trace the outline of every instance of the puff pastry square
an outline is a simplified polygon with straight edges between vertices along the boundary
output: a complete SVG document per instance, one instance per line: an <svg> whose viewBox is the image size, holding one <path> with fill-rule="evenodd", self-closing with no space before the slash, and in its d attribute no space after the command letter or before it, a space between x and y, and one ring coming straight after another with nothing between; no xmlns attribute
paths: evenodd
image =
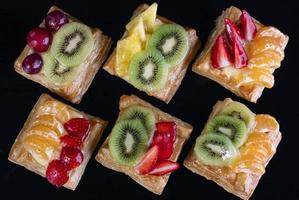
<svg viewBox="0 0 299 200"><path fill-rule="evenodd" d="M194 29L187 27L185 29L187 32L188 36L189 50L186 56L182 62L176 66L171 67L168 73L167 81L163 89L153 92L147 92L148 95L153 96L165 102L165 103L169 103L179 87L186 73L188 65L189 65L195 56L200 47L200 42ZM116 47L113 52L108 59L103 68L105 70L112 75L118 76L117 73L115 72L116 62ZM141 13L149 7L147 4L141 4L134 12L132 18L136 16ZM175 23L165 18L157 15L157 19L164 23ZM127 76L123 77L119 77L129 82L129 78ZM123 35L122 40L127 34L127 30Z"/></svg>
<svg viewBox="0 0 299 200"><path fill-rule="evenodd" d="M206 165L197 159L193 146L189 153L184 162L184 166L193 172L202 176L209 180L212 180L227 191L245 200L249 199L257 186L260 179L265 171L259 174L249 170L240 171L236 172L236 170L229 165L222 167L212 166ZM272 152L266 156L266 158L258 164L264 170L271 159L275 153L278 145L281 139L281 134L279 130L279 126L275 119L269 115L260 114L262 115L255 115L255 119L250 128L249 129L249 134L248 139L252 133L253 134L257 133L257 129L261 130L261 133L265 135L270 143L271 144ZM208 119L207 123L209 122L218 114L229 104L234 101L227 97L224 101L219 101L214 105L213 110ZM277 125L277 129L273 130L268 129L268 125L271 123L260 123L258 120L264 117L268 118ZM247 143L245 142L240 148L246 148ZM262 146L256 146L255 150L259 151ZM202 134L204 134L204 128Z"/></svg>
<svg viewBox="0 0 299 200"><path fill-rule="evenodd" d="M69 116L66 118L75 117L83 117L89 120L91 124L89 131L89 133L82 146L81 151L83 153L84 159L82 163L76 168L71 170L69 173L69 180L63 186L71 190L75 190L80 181L81 177L83 174L86 166L101 136L107 124L107 122L97 117L92 116L79 111L73 108L54 99L46 94L42 94L30 113L22 129L16 139L10 151L8 159L12 162L24 167L44 177L48 164L52 160L59 158L59 151L49 154L48 159L44 162L42 162L35 157L34 154L25 147L25 145L29 136L32 136L33 133L30 131L32 127L38 125L36 122L46 109L50 112L49 110L55 110L55 108L62 108L60 112L68 111L69 115L60 115L63 116ZM39 146L50 144L45 142L43 143L39 143ZM57 105L61 107L53 107L53 105ZM49 106L49 102L51 102L51 106ZM54 118L58 116L54 114ZM42 137L44 135L39 135ZM66 134L65 132L62 134ZM61 142L59 145L61 146Z"/></svg>
<svg viewBox="0 0 299 200"><path fill-rule="evenodd" d="M78 66L80 69L78 76L75 80L64 84L58 84L54 83L46 78L44 74L41 72L37 74L27 74L22 68L22 63L26 56L33 52L27 44L22 52L15 62L15 71L20 74L27 78L40 84L47 88L53 92L74 103L80 103L83 96L88 89L94 78L104 61L105 61L111 47L112 42L111 38L103 34L101 30L97 28L91 28L94 39L94 46L90 53L84 62ZM49 9L48 13L53 11L58 10L64 13L69 17L69 21L79 21L67 13L55 6L53 6ZM40 27L44 27L44 22L40 23Z"/></svg>
<svg viewBox="0 0 299 200"><path fill-rule="evenodd" d="M150 191L156 194L161 194L168 181L170 174L162 175L164 176L143 175L139 175L136 170L132 167L121 165L114 161L110 153L108 145L109 135L96 155L96 160L104 166L111 169L116 171L121 172L129 176L138 183ZM171 161L176 161L178 158L184 144L189 137L192 131L193 127L190 125L164 112L163 112L144 101L133 95L129 96L123 95L120 99L119 110L120 108L120 114L126 108L132 105L139 105L150 108L154 113L158 121L172 121L176 123L177 127L177 137L174 146L174 151L170 158Z"/></svg>
<svg viewBox="0 0 299 200"><path fill-rule="evenodd" d="M263 36L267 36L274 37L277 39L274 43L271 43L271 39L267 38L270 43L266 43L265 46L260 46L261 47L261 54L254 57L249 57L249 63L246 68L236 70L232 67L226 67L218 69L213 68L211 64L211 50L218 36L224 32L225 28L224 22L224 18L229 18L234 22L238 23L241 14L241 10L233 6L232 6L223 11L222 15L217 18L215 23L216 25L213 31L211 32L203 50L194 63L192 69L195 73L199 74L215 81L238 96L242 97L251 102L256 102L261 95L266 85L262 82L268 77L270 86L266 87L271 88L274 84L274 80L273 73L275 69L279 68L282 61L284 57L284 50L288 42L288 36L284 34L274 27L262 25L258 20L253 19L258 31L264 28L268 28L269 32L265 31ZM261 72L262 71L268 70L267 77L261 75L258 81L250 82L251 77L245 75L242 83L236 82L232 78L237 72L241 72L238 74L244 74L244 70L255 68L255 67L262 68ZM268 50L274 50L266 53L265 57L270 55L270 60L265 59L262 61L258 60L258 56ZM258 63L253 65L253 58L255 58ZM249 42L249 44L254 41L257 43L259 42L253 38L253 40ZM250 52L247 47L245 47L246 53ZM252 76L257 76L261 74L256 74L252 73L251 72ZM273 58L277 59L273 65ZM279 58L276 58L277 54L279 54ZM277 41L279 41L277 45ZM262 48L267 47L264 49ZM270 54L273 53L274 55Z"/></svg>

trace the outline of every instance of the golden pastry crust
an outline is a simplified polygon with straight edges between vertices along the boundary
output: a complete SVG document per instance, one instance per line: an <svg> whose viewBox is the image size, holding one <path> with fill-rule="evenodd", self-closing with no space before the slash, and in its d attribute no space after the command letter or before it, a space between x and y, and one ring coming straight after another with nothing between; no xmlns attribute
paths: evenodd
<svg viewBox="0 0 299 200"><path fill-rule="evenodd" d="M188 35L189 51L186 56L184 60L178 65L170 68L167 81L163 89L155 92L147 92L148 95L153 96L165 102L165 103L169 103L179 87L186 73L188 65L189 65L197 53L200 47L200 42L198 38L194 29L186 27L185 29ZM115 71L116 61L116 47L113 52L108 59L104 65L103 69L104 69L112 75L118 76ZM132 18L137 15L144 11L149 6L146 4L141 4L134 12ZM167 19L159 16L158 16L156 17L164 23L175 23ZM128 82L130 81L127 76L123 77L119 77ZM125 32L123 38L126 36L127 32Z"/></svg>
<svg viewBox="0 0 299 200"><path fill-rule="evenodd" d="M95 159L104 166L113 170L124 173L129 176L138 183L150 191L156 194L161 194L168 181L170 174L165 175L161 176L145 175L139 175L134 169L134 167L130 167L121 165L114 161L110 154L109 147L108 148L109 135L101 147ZM133 95L129 96L123 95L120 100L120 104L119 107L120 111L119 116L120 116L123 110L128 107L132 105L136 104L150 108L154 113L158 122L163 120L168 121L174 121L177 126L177 137L176 141L174 145L174 151L169 160L176 161L180 153L184 144L189 137L192 131L193 127L190 125L168 114L161 111L150 104L144 101Z"/></svg>
<svg viewBox="0 0 299 200"><path fill-rule="evenodd" d="M45 177L45 173L47 166L42 165L34 160L32 156L23 146L23 140L27 136L26 132L28 128L35 121L37 113L38 108L42 105L49 100L56 100L46 94L42 94L30 113L22 129L16 139L10 151L8 159L12 162L22 166L44 177ZM81 115L90 120L92 125L88 136L84 142L84 144L81 150L84 156L84 159L80 166L72 170L69 175L69 181L63 186L71 190L75 190L84 172L86 166L100 138L107 124L107 122L97 117L92 116L79 111L69 106L66 107L73 112Z"/></svg>
<svg viewBox="0 0 299 200"><path fill-rule="evenodd" d="M111 38L103 34L102 31L97 28L91 28L94 39L94 45L93 49L90 54L83 63L79 66L80 70L78 74L79 77L75 80L69 83L63 84L56 84L50 81L41 73L33 75L28 74L23 71L22 66L23 59L29 54L33 52L27 44L24 49L20 55L15 62L15 71L29 79L38 83L42 85L50 90L55 93L74 103L80 103L83 96L88 89L92 81L103 63L108 55L112 42ZM63 12L68 16L71 21L79 21L71 16L54 5L49 9L48 13L55 10L59 10ZM42 22L40 26L44 26L44 22Z"/></svg>
<svg viewBox="0 0 299 200"><path fill-rule="evenodd" d="M194 63L192 69L195 72L208 78L213 80L234 93L238 96L242 97L252 102L256 102L261 95L263 91L264 87L259 85L255 85L249 88L247 87L238 87L230 82L229 79L223 71L218 69L213 69L210 63L210 52L213 45L216 39L225 29L224 24L224 17L228 18L234 21L238 20L241 14L241 12L237 7L231 6L224 11L216 20L215 24L216 24L214 29L211 33L205 46L203 50ZM284 50L287 44L288 40L288 36L281 33L283 35L282 42L282 50ZM263 25L255 19L253 19L257 27L262 27Z"/></svg>
<svg viewBox="0 0 299 200"><path fill-rule="evenodd" d="M184 166L193 172L205 177L207 180L212 180L222 187L227 191L245 200L249 199L256 187L262 175L258 175L254 174L241 172L237 173L232 169L228 167L221 167L209 166L202 163L198 160L193 149L194 144L184 162ZM211 121L223 108L232 101L229 97L223 101L219 101L214 105L213 110L208 119L207 123ZM281 139L281 134L278 129L277 131L267 133L270 138L272 144L275 149L276 150L279 143ZM263 164L265 168L275 153L274 151L270 157L269 155L267 162ZM255 125L253 123L250 129L251 131Z"/></svg>

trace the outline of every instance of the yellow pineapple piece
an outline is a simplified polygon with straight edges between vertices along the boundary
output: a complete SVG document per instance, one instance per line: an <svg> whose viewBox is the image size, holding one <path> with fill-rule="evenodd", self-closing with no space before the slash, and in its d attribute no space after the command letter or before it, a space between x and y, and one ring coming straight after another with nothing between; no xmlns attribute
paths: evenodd
<svg viewBox="0 0 299 200"><path fill-rule="evenodd" d="M142 45L139 39L139 37L137 33L134 33L129 36L119 41L118 40L116 51L116 68L115 68L117 75L121 76L122 77L126 75L128 71L128 67L131 60L134 55L135 54L140 51L142 50Z"/></svg>
<svg viewBox="0 0 299 200"><path fill-rule="evenodd" d="M128 29L129 36L130 35L131 35L135 33L137 33L141 42L145 42L146 38L145 27L144 28L144 23L142 18L138 18L135 22L134 20L134 24L131 25L130 29Z"/></svg>
<svg viewBox="0 0 299 200"><path fill-rule="evenodd" d="M145 28L146 32L151 33L154 31L155 25L156 16L158 4L156 3L154 3L144 11L134 18L126 25L126 29L129 30L131 30L137 22L135 21L139 21L141 18L144 23Z"/></svg>
<svg viewBox="0 0 299 200"><path fill-rule="evenodd" d="M271 131L275 132L279 130L279 125L275 118L269 115L265 114L258 114L260 115L256 115L255 122L256 120L256 124L254 130L254 131L259 132L267 132Z"/></svg>

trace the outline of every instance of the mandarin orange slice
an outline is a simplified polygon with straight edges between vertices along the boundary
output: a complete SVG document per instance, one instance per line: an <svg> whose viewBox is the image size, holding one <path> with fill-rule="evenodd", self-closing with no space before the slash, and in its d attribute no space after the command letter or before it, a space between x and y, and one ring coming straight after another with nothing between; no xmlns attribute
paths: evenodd
<svg viewBox="0 0 299 200"><path fill-rule="evenodd" d="M61 133L56 131L51 127L40 124L37 124L30 128L29 132L28 130L28 135L38 135L42 137L46 140L49 139L47 140L55 141L59 142L59 139L62 134L59 134Z"/></svg>
<svg viewBox="0 0 299 200"><path fill-rule="evenodd" d="M49 100L51 101L48 101L43 105L39 108L39 114L41 115L46 114L55 115L55 117L59 120L64 123L70 119L70 113L68 110L67 106L62 103L55 101Z"/></svg>
<svg viewBox="0 0 299 200"><path fill-rule="evenodd" d="M279 130L279 125L275 118L269 115L265 114L258 114L260 115L256 115L255 122L256 120L256 124L254 130L256 132L267 132L271 131L275 132Z"/></svg>
<svg viewBox="0 0 299 200"><path fill-rule="evenodd" d="M39 115L36 119L34 123L33 123L34 125L39 124L46 126L50 128L56 132L59 133L60 137L64 132L64 128L61 122L57 120L55 116L54 115L50 115L46 114L47 115Z"/></svg>

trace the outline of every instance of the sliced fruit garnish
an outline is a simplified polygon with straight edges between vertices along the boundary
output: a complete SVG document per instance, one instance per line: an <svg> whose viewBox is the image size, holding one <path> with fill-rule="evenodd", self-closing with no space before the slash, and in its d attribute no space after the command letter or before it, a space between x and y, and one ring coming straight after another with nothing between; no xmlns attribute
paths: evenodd
<svg viewBox="0 0 299 200"><path fill-rule="evenodd" d="M75 136L82 139L84 142L84 140L88 134L88 133L90 129L90 125L91 127L89 120L84 118L72 118L64 124L64 127L65 129L70 135Z"/></svg>
<svg viewBox="0 0 299 200"><path fill-rule="evenodd" d="M145 27L144 28L144 23L142 18L137 18L139 19L135 19L137 20L135 21L130 25L130 29L128 29L129 35L136 33L138 34L139 38L142 42L145 42L146 38Z"/></svg>
<svg viewBox="0 0 299 200"><path fill-rule="evenodd" d="M258 116L257 114L255 118L256 124L255 128L254 126L254 131L259 132L267 132L271 131L275 132L279 130L279 125L275 118L269 115L263 114L259 114Z"/></svg>
<svg viewBox="0 0 299 200"><path fill-rule="evenodd" d="M249 62L248 66L251 67L266 68L270 70L273 70L279 67L284 55L285 54L281 54L280 52L269 49L253 56L251 58L249 61Z"/></svg>
<svg viewBox="0 0 299 200"><path fill-rule="evenodd" d="M237 25L230 19L229 18L225 18L224 20L226 33L230 43L232 43L236 41L237 39L240 42L242 42L244 37L241 31Z"/></svg>
<svg viewBox="0 0 299 200"><path fill-rule="evenodd" d="M157 3L153 3L153 4L140 14L133 19L126 25L126 29L129 30L131 30L134 25L140 18L143 20L146 30L146 32L150 32L150 33L154 31L155 25L156 16L158 4Z"/></svg>
<svg viewBox="0 0 299 200"><path fill-rule="evenodd" d="M241 24L241 29L244 35L245 40L250 41L253 39L257 31L256 25L255 24L252 18L247 11L243 10L242 9L242 13L240 18Z"/></svg>
<svg viewBox="0 0 299 200"><path fill-rule="evenodd" d="M232 64L232 58L231 54L224 37L223 35L219 35L214 44L211 51L211 62L213 67L216 68L220 68L233 65Z"/></svg>
<svg viewBox="0 0 299 200"><path fill-rule="evenodd" d="M38 124L46 126L50 128L56 132L57 133L59 133L59 137L64 133L64 129L63 126L60 121L58 121L54 115L44 114L46 115L39 115L36 119L34 123L34 124Z"/></svg>
<svg viewBox="0 0 299 200"><path fill-rule="evenodd" d="M152 145L158 145L159 147L159 152L158 159L161 160L165 160L169 158L172 154L173 153L174 143L176 139L176 124L173 122L158 122L160 123L156 123L156 130L153 137L151 146Z"/></svg>
<svg viewBox="0 0 299 200"><path fill-rule="evenodd" d="M179 168L179 164L175 162L166 160L162 161L159 161L156 165L156 167L148 174L152 175L156 175L159 176L167 174L176 170Z"/></svg>
<svg viewBox="0 0 299 200"><path fill-rule="evenodd" d="M232 48L234 64L235 68L239 69L240 68L246 67L248 64L248 58L245 50L242 44L239 40L234 40L232 44Z"/></svg>
<svg viewBox="0 0 299 200"><path fill-rule="evenodd" d="M54 160L49 163L49 164L46 171L46 177L49 182L57 187L61 187L62 186L67 182L69 178L68 174L68 170L67 168L61 161L57 160Z"/></svg>
<svg viewBox="0 0 299 200"><path fill-rule="evenodd" d="M30 128L29 132L28 130L28 135L39 135L47 139L55 141L59 141L59 137L61 136L61 133L55 130L55 128L51 128L53 127L47 125L37 124Z"/></svg>
<svg viewBox="0 0 299 200"><path fill-rule="evenodd" d="M66 105L57 101L50 100L44 103L39 109L38 114L41 115L46 114L55 115L55 116L59 121L64 122L69 120L70 118L70 113Z"/></svg>
<svg viewBox="0 0 299 200"><path fill-rule="evenodd" d="M61 137L60 140L64 145L72 147L80 147L83 143L82 138L77 137L75 136L69 135L65 135Z"/></svg>
<svg viewBox="0 0 299 200"><path fill-rule="evenodd" d="M139 174L146 174L153 170L156 165L157 161L158 161L159 147L158 145L155 145L151 147L144 156L140 163L137 165L136 170L137 170Z"/></svg>
<svg viewBox="0 0 299 200"><path fill-rule="evenodd" d="M272 50L275 51L282 56L284 53L282 48L281 47L280 41L279 38L271 37L260 37L256 38L248 44L248 55L249 53L250 57L254 57L256 55L268 50Z"/></svg>
<svg viewBox="0 0 299 200"><path fill-rule="evenodd" d="M68 146L64 147L63 147L60 154L60 160L67 168L69 170L73 169L77 167L82 163L84 158L83 154L80 149L72 147L66 147Z"/></svg>
<svg viewBox="0 0 299 200"><path fill-rule="evenodd" d="M126 38L122 39L123 40L118 41L116 51L116 68L115 68L117 75L121 76L122 77L126 75L127 75L128 71L129 64L133 56L138 52L142 50L142 44L137 33L132 33L131 35Z"/></svg>

